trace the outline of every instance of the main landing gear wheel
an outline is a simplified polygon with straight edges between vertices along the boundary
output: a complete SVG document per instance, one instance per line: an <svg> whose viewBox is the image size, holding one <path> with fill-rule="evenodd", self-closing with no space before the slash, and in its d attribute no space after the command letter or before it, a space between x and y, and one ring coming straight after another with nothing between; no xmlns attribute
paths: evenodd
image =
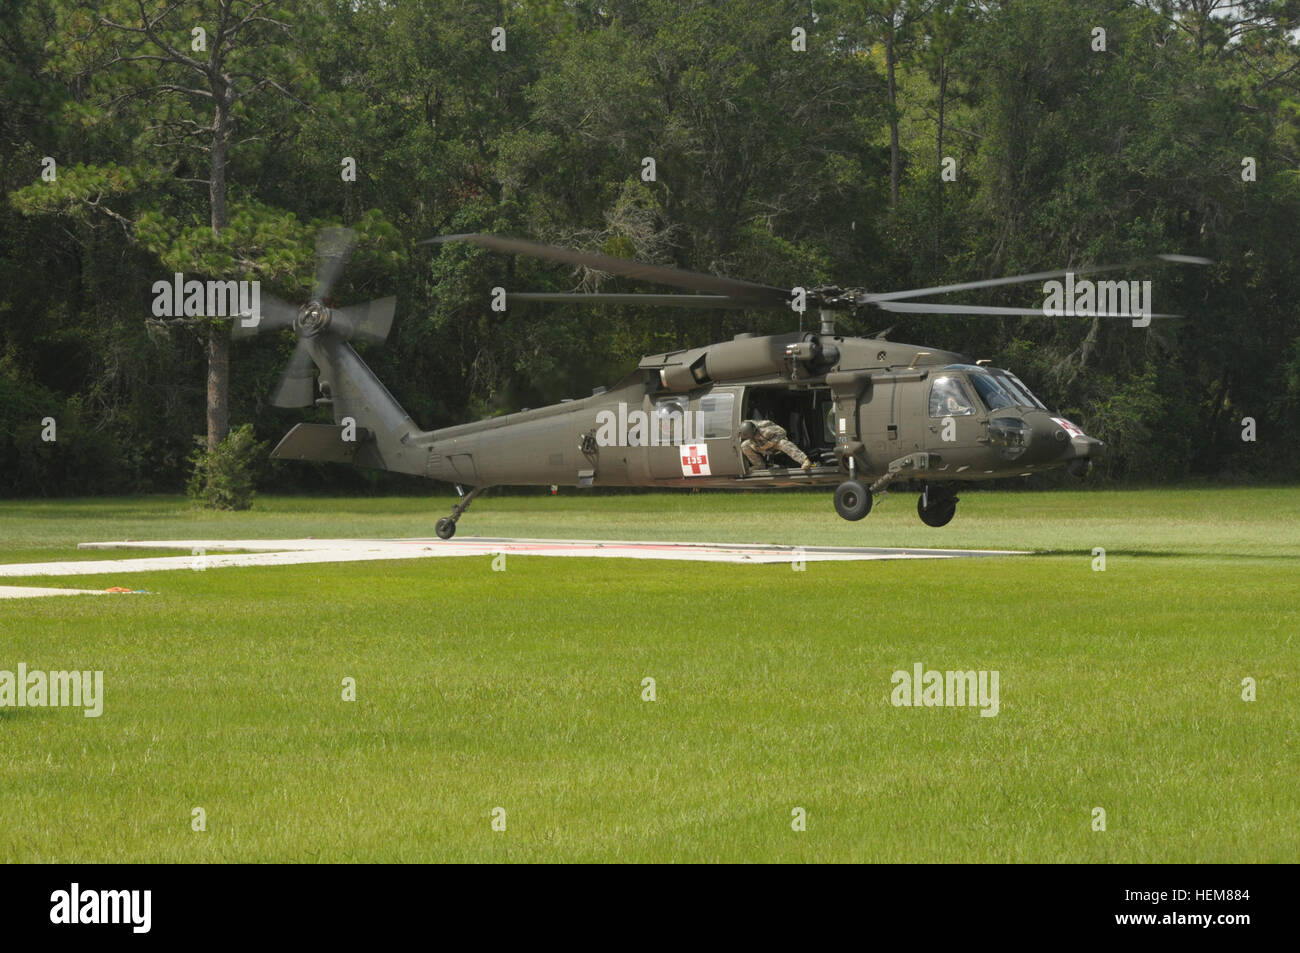
<svg viewBox="0 0 1300 953"><path fill-rule="evenodd" d="M435 529L436 534L439 538L444 540L451 539L454 535L456 531L456 524L454 520L445 517L439 519L436 524Z"/></svg>
<svg viewBox="0 0 1300 953"><path fill-rule="evenodd" d="M862 483L856 480L847 480L838 485L834 493L834 506L838 515L846 520L853 521L861 520L870 512L872 505L872 495Z"/></svg>
<svg viewBox="0 0 1300 953"><path fill-rule="evenodd" d="M957 498L950 498L936 502L928 508L925 505L925 496L918 498L917 510L921 520L928 526L937 528L945 526L954 518Z"/></svg>

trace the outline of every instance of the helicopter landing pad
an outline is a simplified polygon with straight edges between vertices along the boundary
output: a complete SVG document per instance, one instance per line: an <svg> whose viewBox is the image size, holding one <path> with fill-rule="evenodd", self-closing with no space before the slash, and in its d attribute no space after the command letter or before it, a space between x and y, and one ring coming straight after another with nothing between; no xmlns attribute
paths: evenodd
<svg viewBox="0 0 1300 953"><path fill-rule="evenodd" d="M95 575L159 571L445 557L494 556L501 553L534 556L643 559L765 564L802 562L948 558L1026 555L1023 551L811 546L799 547L760 544L503 538L466 536L460 539L390 539L196 540L97 542L79 544L81 550L177 549L182 555L98 559L20 564L0 564L0 577Z"/></svg>

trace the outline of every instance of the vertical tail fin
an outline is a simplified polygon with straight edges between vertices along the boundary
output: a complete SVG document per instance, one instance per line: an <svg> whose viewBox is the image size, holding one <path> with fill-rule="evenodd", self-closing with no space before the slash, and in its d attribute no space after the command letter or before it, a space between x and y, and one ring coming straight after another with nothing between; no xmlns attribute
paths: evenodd
<svg viewBox="0 0 1300 953"><path fill-rule="evenodd" d="M350 463L371 468L421 475L426 475L428 455L426 434L420 429L378 378L346 341L333 334L321 334L307 340L307 351L320 370L319 387L324 398L331 402L335 425L297 424L271 453L274 459L303 459Z"/></svg>

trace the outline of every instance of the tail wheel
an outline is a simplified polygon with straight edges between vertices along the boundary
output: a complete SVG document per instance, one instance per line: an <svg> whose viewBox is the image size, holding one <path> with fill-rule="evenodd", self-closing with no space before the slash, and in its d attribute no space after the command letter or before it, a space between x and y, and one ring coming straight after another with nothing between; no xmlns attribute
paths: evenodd
<svg viewBox="0 0 1300 953"><path fill-rule="evenodd" d="M856 480L847 480L838 485L834 493L834 506L837 514L846 520L853 521L861 520L870 512L872 505L872 495L863 484Z"/></svg>
<svg viewBox="0 0 1300 953"><path fill-rule="evenodd" d="M925 496L918 499L917 510L921 520L928 526L938 528L946 525L954 518L957 499L952 497L938 502L927 508L925 504Z"/></svg>
<svg viewBox="0 0 1300 953"><path fill-rule="evenodd" d="M436 524L435 529L436 534L439 538L444 540L451 539L454 535L456 531L456 524L454 520L445 517L439 519Z"/></svg>

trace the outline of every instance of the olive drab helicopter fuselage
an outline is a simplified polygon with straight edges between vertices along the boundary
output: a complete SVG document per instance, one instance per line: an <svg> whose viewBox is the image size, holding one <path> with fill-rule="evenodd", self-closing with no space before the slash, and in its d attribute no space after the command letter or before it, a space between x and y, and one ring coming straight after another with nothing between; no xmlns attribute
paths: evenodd
<svg viewBox="0 0 1300 953"><path fill-rule="evenodd" d="M328 460L406 473L455 484L462 497L449 516L437 522L438 536L451 538L457 521L477 495L491 486L780 488L802 486L832 487L834 508L845 520L863 519L874 497L897 479L922 484L917 513L930 526L944 526L955 515L956 488L965 482L1023 476L1061 466L1083 476L1104 448L1071 421L1050 411L1012 372L976 363L957 353L870 337L840 336L832 326L835 307L874 304L887 310L1030 314L1031 309L990 309L901 303L904 297L1050 277L1058 272L881 295L825 287L807 293L821 314L821 330L766 336L740 334L730 341L647 356L619 383L583 398L431 431L420 429L350 346L350 339L383 340L392 321L392 298L345 310L328 308L325 293L351 250L351 233L335 233L318 248L317 293L300 309L272 300L259 329L294 327L299 343L273 402L282 406L329 406L335 423L298 423L272 452L277 459ZM494 236L451 236L495 249L596 266L617 274L723 294L658 295L520 294L522 300L745 308L787 306L791 291ZM753 466L742 452L741 423L747 419L777 422L816 465L806 471L778 451ZM312 364L320 371L313 387Z"/></svg>

